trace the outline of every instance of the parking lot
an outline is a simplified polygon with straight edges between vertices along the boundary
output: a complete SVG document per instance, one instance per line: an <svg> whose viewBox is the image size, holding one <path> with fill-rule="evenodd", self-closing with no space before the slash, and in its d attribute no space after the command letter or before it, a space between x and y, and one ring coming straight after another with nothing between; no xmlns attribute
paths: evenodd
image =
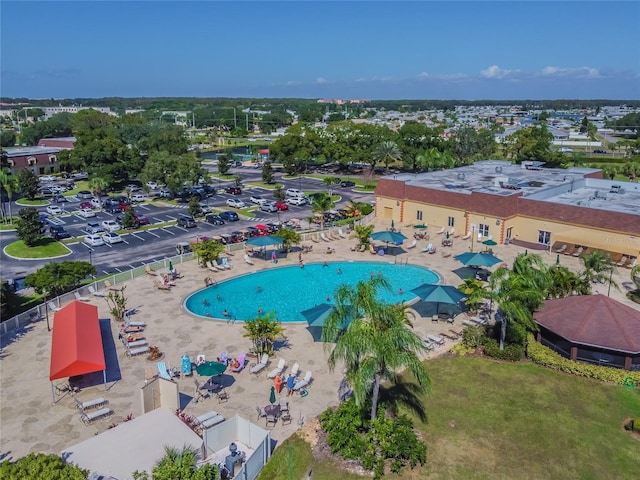
<svg viewBox="0 0 640 480"><path fill-rule="evenodd" d="M258 195L268 200L274 200L272 191L259 188L243 188L241 195L232 195L222 192L231 182L219 182L216 186L220 192L200 202L218 211L235 210L225 205L226 199L235 198L242 200L246 205L255 207L253 219L241 216L241 220L218 226L207 223L200 217L195 228L185 228L166 222L174 222L182 215L187 215L187 204L174 205L160 201L134 205L136 213L147 217L151 225L149 229L122 233L122 243L91 247L82 242L86 233L87 221L100 223L106 220L115 220L121 213L110 213L96 208L96 217L85 218L79 211L80 200L72 197L69 202L58 204L63 210L63 214L49 219L50 224L62 226L79 241L67 245L72 253L63 259L89 261L95 265L99 275L125 270L173 255L177 243L194 241L199 237L226 234L260 223L276 223L296 218L302 221L304 228L308 225L307 221L312 215L310 205L299 206L290 205L288 210L270 213L262 211L249 200L252 195ZM22 261L10 259L3 254L3 270L7 278L20 278L46 264L47 260ZM276 180L288 187L308 191L327 191L321 182L315 179L303 178L291 180ZM351 190L337 187L333 191L344 196L335 208L347 206L350 198L367 201L373 195L354 194ZM4 232L0 237L0 247L16 240L15 232ZM250 175L242 175L245 182L259 179L261 173L252 169ZM39 212L46 212L46 206L38 207Z"/></svg>

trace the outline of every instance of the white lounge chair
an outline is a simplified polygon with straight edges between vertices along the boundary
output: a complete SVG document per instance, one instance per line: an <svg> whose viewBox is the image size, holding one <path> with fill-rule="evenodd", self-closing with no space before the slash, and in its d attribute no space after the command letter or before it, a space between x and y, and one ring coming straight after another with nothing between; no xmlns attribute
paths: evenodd
<svg viewBox="0 0 640 480"><path fill-rule="evenodd" d="M211 411L194 418L193 421L196 426L201 424L206 421L219 415L219 413L215 411Z"/></svg>
<svg viewBox="0 0 640 480"><path fill-rule="evenodd" d="M76 406L79 410L83 412L91 409L105 406L109 402L104 398L100 397L92 400L85 401L81 401L75 397L74 400Z"/></svg>
<svg viewBox="0 0 640 480"><path fill-rule="evenodd" d="M443 227L445 226L441 227L442 228L435 233L437 234L443 234L445 231L445 227Z"/></svg>
<svg viewBox="0 0 640 480"><path fill-rule="evenodd" d="M199 425L202 429L206 429L219 424L225 421L225 417L221 415L217 415L207 420L206 420Z"/></svg>
<svg viewBox="0 0 640 480"><path fill-rule="evenodd" d="M284 359L280 359L276 368L275 368L267 374L267 378L274 378L284 370L285 364L286 363Z"/></svg>
<svg viewBox="0 0 640 480"><path fill-rule="evenodd" d="M130 316L128 312L125 312L125 315L124 320L125 326L140 327L146 327L146 323L141 321L131 321Z"/></svg>
<svg viewBox="0 0 640 480"><path fill-rule="evenodd" d="M229 259L225 257L222 257L220 260L221 263L220 264L224 269L228 270L232 269L232 265L229 263Z"/></svg>
<svg viewBox="0 0 640 480"><path fill-rule="evenodd" d="M451 228L451 230L449 232L450 237L453 237L455 233L455 228Z"/></svg>
<svg viewBox="0 0 640 480"><path fill-rule="evenodd" d="M245 254L244 257L245 262L250 265L254 265L254 263L251 259L248 254Z"/></svg>
<svg viewBox="0 0 640 480"><path fill-rule="evenodd" d="M422 344L426 349L430 351L434 349L435 348L433 344L427 339L422 340Z"/></svg>
<svg viewBox="0 0 640 480"><path fill-rule="evenodd" d="M461 237L462 240L467 240L471 238L471 234L469 234L471 233L467 234Z"/></svg>
<svg viewBox="0 0 640 480"><path fill-rule="evenodd" d="M289 375L293 375L296 378L299 372L299 365L296 361L293 366L290 372L289 371Z"/></svg>
<svg viewBox="0 0 640 480"><path fill-rule="evenodd" d="M339 228L338 231L338 235L342 238L347 238L347 235L344 234L341 228Z"/></svg>
<svg viewBox="0 0 640 480"><path fill-rule="evenodd" d="M439 345L444 345L444 343L445 343L443 338L435 335L428 335L427 338L430 341L438 344Z"/></svg>
<svg viewBox="0 0 640 480"><path fill-rule="evenodd" d="M168 380L172 380L171 376L169 373L165 362L158 362L157 365L158 371L161 378Z"/></svg>
<svg viewBox="0 0 640 480"><path fill-rule="evenodd" d="M75 293L74 291L74 297L79 301L85 302L89 302L91 300L87 297L84 297L80 295L80 293L76 291Z"/></svg>
<svg viewBox="0 0 640 480"><path fill-rule="evenodd" d="M49 301L47 304L48 308L53 311L56 312L60 310L61 310L61 308L56 306L52 301Z"/></svg>
<svg viewBox="0 0 640 480"><path fill-rule="evenodd" d="M417 241L415 238L412 243L407 247L407 249L411 249L416 247L417 243Z"/></svg>
<svg viewBox="0 0 640 480"><path fill-rule="evenodd" d="M294 391L297 391L307 386L310 382L312 378L312 374L311 371L307 371L303 379L295 384L294 387Z"/></svg>
<svg viewBox="0 0 640 480"><path fill-rule="evenodd" d="M149 352L149 347L150 346L146 345L145 346L141 346L132 348L127 347L125 352L127 356L131 357L147 353Z"/></svg>
<svg viewBox="0 0 640 480"><path fill-rule="evenodd" d="M90 285L88 288L89 292L94 296L99 297L105 297L106 295L104 293L97 291L94 287Z"/></svg>
<svg viewBox="0 0 640 480"><path fill-rule="evenodd" d="M619 262L616 263L617 266L625 266L625 265L628 261L628 257L623 255Z"/></svg>
<svg viewBox="0 0 640 480"><path fill-rule="evenodd" d="M434 248L432 243L429 243L425 248L421 249L422 252L426 252L428 253L432 251L433 249Z"/></svg>
<svg viewBox="0 0 640 480"><path fill-rule="evenodd" d="M281 412L289 411L289 406L288 401L286 397L280 397L279 401L280 409Z"/></svg>
<svg viewBox="0 0 640 480"><path fill-rule="evenodd" d="M81 412L81 420L87 425L100 418L110 415L112 412L111 408L105 407L98 410L93 411L89 412Z"/></svg>
<svg viewBox="0 0 640 480"><path fill-rule="evenodd" d="M467 319L466 319L462 321L462 324L466 326L475 327L479 325L477 323Z"/></svg>
<svg viewBox="0 0 640 480"><path fill-rule="evenodd" d="M269 360L269 355L267 354L263 354L260 362L255 365L250 369L250 373L258 374L261 371L265 368Z"/></svg>
<svg viewBox="0 0 640 480"><path fill-rule="evenodd" d="M322 240L326 242L330 242L331 240L328 238L327 237L324 232L321 232L320 236Z"/></svg>

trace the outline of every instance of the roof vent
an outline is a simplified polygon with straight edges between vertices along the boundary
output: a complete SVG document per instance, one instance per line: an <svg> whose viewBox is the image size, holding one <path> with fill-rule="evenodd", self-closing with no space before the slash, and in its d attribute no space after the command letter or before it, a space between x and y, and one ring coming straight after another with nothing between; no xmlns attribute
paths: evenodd
<svg viewBox="0 0 640 480"><path fill-rule="evenodd" d="M457 179L462 180L466 179L465 178L465 174L463 172L459 172L457 175Z"/></svg>
<svg viewBox="0 0 640 480"><path fill-rule="evenodd" d="M497 173L501 173L503 169L502 166L497 166L496 165L495 170Z"/></svg>

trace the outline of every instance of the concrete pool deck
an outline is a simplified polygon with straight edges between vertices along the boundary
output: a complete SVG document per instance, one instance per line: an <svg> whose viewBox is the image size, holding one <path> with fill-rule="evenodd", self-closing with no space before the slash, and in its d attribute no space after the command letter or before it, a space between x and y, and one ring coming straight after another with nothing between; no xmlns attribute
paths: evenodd
<svg viewBox="0 0 640 480"><path fill-rule="evenodd" d="M51 386L48 380L51 340L45 321L32 324L19 334L4 336L0 356L0 453L9 458L17 458L32 452L55 453L105 430L113 423L121 423L129 414L142 415L139 390L144 383L146 370L157 371L156 362L147 362L145 356L128 359L118 338L119 326L113 321L110 325L117 356L120 379L107 385L108 390L101 384L85 388L75 396L83 401L105 396L114 414L89 426L83 425L71 395L57 397L57 404L52 403ZM127 283L128 307L137 311L132 320L146 322L145 336L151 345L157 345L165 354L164 360L169 367L180 367L180 357L188 353L194 362L197 355L204 354L212 360L225 350L233 357L250 349L250 342L243 334L242 322L231 323L197 318L183 310L182 303L188 295L203 287L205 277L212 276L218 281L240 274L298 263L297 253L281 259L277 266L269 261L254 260L254 266L245 263L242 251L231 258L232 270L214 273L191 262L179 265L182 276L169 293L154 288L151 276L139 277ZM301 378L308 369L313 375L308 397L290 396L292 423L283 426L281 422L271 428L273 440L281 442L298 428L298 419L309 420L338 402L337 392L342 378L341 367L330 373L326 363L328 353L322 343L315 342L303 324L284 324L288 344L274 353L269 365L258 378L247 369L237 374L229 374L229 401L220 403L214 398L197 403L193 400L194 386L192 377L176 380L186 406L183 410L192 417L214 409L227 418L238 414L263 426L264 419L257 420L256 407L268 405L271 382L265 375L283 358L287 363L285 374L295 361L299 363ZM416 247L395 256L380 256L350 251L356 240L345 239L314 244L313 251L304 255L305 262L354 261L406 262L430 268L440 275L444 284L459 285L462 279L454 272L462 266L452 256L470 250L470 242L455 238L453 248L441 249L439 235L432 235L431 243L438 246L438 253L430 255L420 251L428 242L421 240ZM448 330L452 325L425 318L414 323L415 332L422 338ZM525 248L499 245L493 248L495 254L509 264ZM93 297L91 303L98 305L100 319L109 319L108 307L103 299ZM561 255L561 263L575 271L582 267L580 259ZM613 277L625 292L623 282L629 282L629 270L620 269ZM623 292L611 289L611 297L637 309L636 305L625 298ZM446 352L453 343L448 342L429 354L431 358ZM536 251L551 265L557 255ZM327 246L335 247L335 253L328 255L324 253ZM291 293L304 296L304 285ZM407 236L413 235L414 229L402 227ZM445 258L441 255L443 249L453 255ZM462 327L461 320L456 318L455 327ZM598 287L605 295L607 286ZM385 228L382 222L377 221L378 228Z"/></svg>

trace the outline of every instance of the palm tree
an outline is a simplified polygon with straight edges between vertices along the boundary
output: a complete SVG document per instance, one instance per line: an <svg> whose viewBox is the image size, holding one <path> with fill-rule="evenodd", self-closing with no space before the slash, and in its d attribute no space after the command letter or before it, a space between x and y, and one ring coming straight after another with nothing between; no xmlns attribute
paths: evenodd
<svg viewBox="0 0 640 480"><path fill-rule="evenodd" d="M334 208L335 202L331 199L333 198L326 193L322 192L315 195L312 200L311 209L313 213L321 213L321 230L325 229L324 228L324 213Z"/></svg>
<svg viewBox="0 0 640 480"><path fill-rule="evenodd" d="M358 246L361 247L368 248L370 244L370 236L373 231L375 227L374 225L356 225L352 234L350 238L358 238Z"/></svg>
<svg viewBox="0 0 640 480"><path fill-rule="evenodd" d="M381 302L376 298L379 288L389 288L389 282L382 277L377 276L365 281L360 281L356 286L342 285L336 292L336 307L327 320L323 329L323 342L336 342L327 362L332 371L339 361L343 361L346 369L346 378L353 389L356 402L361 406L371 394L371 421L376 418L380 388L383 380L398 382L398 371L407 368L417 380L420 391L427 392L430 383L430 379L418 355L426 350L420 339L411 329L411 324L404 304L391 305Z"/></svg>
<svg viewBox="0 0 640 480"><path fill-rule="evenodd" d="M108 181L102 177L93 177L89 182L89 187L94 194L94 195L99 196L104 192L109 185Z"/></svg>
<svg viewBox="0 0 640 480"><path fill-rule="evenodd" d="M483 282L472 277L465 279L457 288L465 294L467 298L464 303L470 311L477 311L483 300L488 297L488 292Z"/></svg>
<svg viewBox="0 0 640 480"><path fill-rule="evenodd" d="M325 177L323 180L323 185L327 186L328 188L328 194L331 198L332 194L332 189L331 187L340 183L340 179L338 177L334 177L328 176L330 177Z"/></svg>
<svg viewBox="0 0 640 480"><path fill-rule="evenodd" d="M273 351L273 345L277 339L285 338L284 331L281 322L276 319L274 312L269 312L263 316L258 317L254 320L250 320L244 323L243 328L246 330L243 336L248 338L252 341L255 353L260 354L266 353L270 355Z"/></svg>
<svg viewBox="0 0 640 480"><path fill-rule="evenodd" d="M587 295L591 294L591 287L590 283L578 275L570 271L567 267L559 265L554 265L548 269L551 280L551 285L548 291L548 296L551 298L563 298L572 295Z"/></svg>
<svg viewBox="0 0 640 480"><path fill-rule="evenodd" d="M165 454L161 460L155 465L152 471L151 478L159 480L170 480L207 479L219 478L219 473L217 465L207 464L197 468L197 455L194 449L186 445L180 449L169 447L165 447ZM136 471L133 475L134 478L142 480L148 480L149 476L147 472L142 472Z"/></svg>
<svg viewBox="0 0 640 480"><path fill-rule="evenodd" d="M583 261L585 268L583 275L586 281L596 283L603 283L608 282L611 287L619 288L616 282L612 278L612 274L615 273L616 269L609 254L603 251L597 250L581 256L581 260Z"/></svg>
<svg viewBox="0 0 640 480"><path fill-rule="evenodd" d="M540 307L546 296L551 284L547 266L538 255L524 254L517 257L514 261L512 271L502 267L491 275L490 282L491 298L497 302L501 319L500 350L504 349L504 343L508 324L517 331L522 339L526 331L537 331L538 328L533 318L533 312Z"/></svg>
<svg viewBox="0 0 640 480"><path fill-rule="evenodd" d="M6 202L8 207L8 215L5 211L5 196L0 189L2 217L5 223L12 223L12 214L11 209L12 197L17 188L17 178L11 174L8 168L3 168L0 172L0 186L7 196L8 201Z"/></svg>
<svg viewBox="0 0 640 480"><path fill-rule="evenodd" d="M402 160L402 153L396 143L392 141L384 141L373 151L373 156L377 164L379 162L384 164L387 171L389 170L389 164L397 162Z"/></svg>

